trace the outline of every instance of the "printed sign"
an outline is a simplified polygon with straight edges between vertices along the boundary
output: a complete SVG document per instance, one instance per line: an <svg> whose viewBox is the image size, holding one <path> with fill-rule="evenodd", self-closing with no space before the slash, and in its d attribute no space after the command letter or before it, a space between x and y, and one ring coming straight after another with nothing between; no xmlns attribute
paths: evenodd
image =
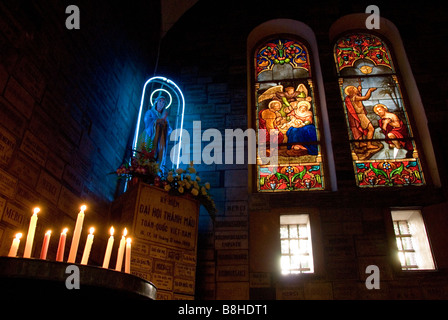
<svg viewBox="0 0 448 320"><path fill-rule="evenodd" d="M269 273L250 273L250 287L253 288L269 288L271 285L271 274Z"/></svg>
<svg viewBox="0 0 448 320"><path fill-rule="evenodd" d="M0 169L0 194L2 194L12 199L16 191L17 185L17 179L14 177L8 174L7 172Z"/></svg>
<svg viewBox="0 0 448 320"><path fill-rule="evenodd" d="M16 138L6 130L0 127L0 164L6 165L9 164L11 158L14 150L16 146Z"/></svg>
<svg viewBox="0 0 448 320"><path fill-rule="evenodd" d="M222 231L215 233L215 249L219 250L224 249L248 249L248 231Z"/></svg>
<svg viewBox="0 0 448 320"><path fill-rule="evenodd" d="M48 148L30 132L27 131L22 141L20 148L23 152L29 156L39 165L44 166L47 156L48 152Z"/></svg>
<svg viewBox="0 0 448 320"><path fill-rule="evenodd" d="M133 221L133 228L131 232L135 238L133 242L133 252L131 264L131 273L144 279L151 281L158 289L157 299L192 299L194 294L197 258L196 251L199 211L199 205L197 201L184 197L172 196L163 190L146 184L140 183L135 189L131 189L116 203L121 209L122 223Z"/></svg>
<svg viewBox="0 0 448 320"><path fill-rule="evenodd" d="M8 223L18 228L21 228L26 225L27 221L29 221L29 218L30 214L20 207L17 206L10 202L8 202L4 211L2 218L3 221Z"/></svg>
<svg viewBox="0 0 448 320"><path fill-rule="evenodd" d="M134 229L135 236L143 240L146 240L161 244L184 249L195 249L197 234L197 202L184 198L171 196L159 189L142 184L140 191L139 199L136 210Z"/></svg>

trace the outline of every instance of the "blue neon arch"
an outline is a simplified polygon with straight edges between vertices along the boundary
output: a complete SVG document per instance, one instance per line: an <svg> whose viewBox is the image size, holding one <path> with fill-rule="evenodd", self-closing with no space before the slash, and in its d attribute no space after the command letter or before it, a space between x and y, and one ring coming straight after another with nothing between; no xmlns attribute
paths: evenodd
<svg viewBox="0 0 448 320"><path fill-rule="evenodd" d="M165 108L166 109L175 107L172 102L177 102L175 129L179 129L179 146L181 145L183 128L185 105L185 100L182 92L176 83L166 77L156 76L147 80L144 85L140 105L136 126L132 148L134 151L137 150L137 145L140 133L140 125L144 107L150 104L152 108L153 100L153 96L158 92L163 92L167 93L171 100ZM174 151L178 154L174 157L173 166L175 165L176 169L179 167L181 147ZM147 98L147 89L150 90L149 100Z"/></svg>

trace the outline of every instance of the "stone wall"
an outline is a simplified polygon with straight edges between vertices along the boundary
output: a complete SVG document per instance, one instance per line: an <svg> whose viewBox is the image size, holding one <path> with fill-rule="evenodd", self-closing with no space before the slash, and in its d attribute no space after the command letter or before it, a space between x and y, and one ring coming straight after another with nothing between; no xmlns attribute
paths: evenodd
<svg viewBox="0 0 448 320"><path fill-rule="evenodd" d="M193 121L201 121L201 132L214 127L224 136L226 129L247 129L247 101L249 89L247 80L246 43L249 33L260 24L272 19L283 18L298 20L308 25L316 35L327 103L338 191L268 195L248 193L251 182L247 164L234 164L219 163L194 165L203 181L209 181L219 212L214 222L203 208L200 213L196 299L295 299L446 298L448 258L445 248L447 223L447 173L444 166L448 157L445 131L447 116L447 65L443 50L446 33L444 13L437 4L426 3L424 11L419 3L396 4L386 1L376 1L381 15L394 23L399 30L425 109L443 187L405 188L390 190L360 190L355 187L350 151L329 38L329 28L338 19L347 14L364 12L367 5L359 2L322 1L309 3L260 1L200 1L184 14L165 36L161 44L160 57L156 60L160 25L160 3L156 1L118 3L82 1L78 4L81 13L80 30L68 30L65 26L67 1L6 1L0 3L0 194L0 254L7 254L14 232L26 230L33 205L42 206L36 239L41 239L46 229L51 227L57 235L64 225L72 225L81 202L87 201L86 224L96 223L99 234L107 235L109 207L117 192L116 176L108 174L120 165L132 141L134 124L143 83L155 72L171 79L181 87L186 99L185 127L192 135ZM390 219L390 207L421 207L438 269L434 272L402 273L393 256L393 232ZM306 212L312 216L316 274L293 278L280 278L278 267L279 243L279 215L286 212ZM381 275L381 290L367 290L365 267L372 264L378 265ZM55 255L56 245L51 243L49 258ZM94 250L103 249L100 236ZM204 141L199 152L209 143Z"/></svg>
<svg viewBox="0 0 448 320"><path fill-rule="evenodd" d="M441 245L432 245L439 269L438 275L423 273L403 274L393 255L394 238L390 216L390 207L423 206L429 235L439 243L446 242L446 236L440 236L438 224L447 224L442 212L446 209L446 188L395 189L392 196L389 190L359 190L355 186L350 150L329 37L329 28L338 19L347 14L364 12L367 6L360 3L349 3L322 1L297 7L295 2L287 1L275 6L263 1L216 2L208 3L203 1L197 4L185 14L163 39L159 69L165 75L180 83L186 99L186 122L201 121L201 129L216 128L224 135L226 129L247 128L247 101L249 89L246 59L246 43L249 33L260 24L271 19L282 18L294 19L306 23L315 33L318 44L328 111L338 191L267 195L248 193L250 183L248 165L234 164L197 165L199 172L212 180L212 188L219 210L216 222L212 222L205 211L201 211L197 285L197 299L309 299L434 298L447 296L446 258ZM380 2L381 16L391 20L399 29L427 114L443 185L446 186L446 173L442 165L447 159L446 151L439 148L446 143L442 129L447 113L446 94L442 88L446 80L446 69L439 66L446 64L436 47L443 39L442 14L433 6L428 6L423 14L428 15L424 27L412 17L421 10L411 3L405 7L399 4ZM313 247L318 254L315 258L316 274L282 278L279 274L279 215L285 212L309 212L315 221ZM383 286L381 290L367 290L365 267L370 264L379 265ZM427 55L438 63L423 62ZM203 147L209 142L201 142Z"/></svg>
<svg viewBox="0 0 448 320"><path fill-rule="evenodd" d="M114 198L117 186L117 177L111 174L121 163L132 138L142 87L148 74L153 71L158 35L158 3L139 5L99 4L87 1L78 4L80 15L80 29L66 29L66 8L70 3L62 1L2 1L0 8L0 143L0 253L6 255L15 231L26 232L33 206L39 205L41 209L35 247L39 246L44 233L48 229L52 229L56 238L64 226L72 226L82 203L88 204L86 223L95 223L99 235L107 235L107 225L102 229L101 223L107 221L110 203ZM49 258L56 250L57 240L53 239L50 249ZM152 20L142 14L146 11L154 12Z"/></svg>

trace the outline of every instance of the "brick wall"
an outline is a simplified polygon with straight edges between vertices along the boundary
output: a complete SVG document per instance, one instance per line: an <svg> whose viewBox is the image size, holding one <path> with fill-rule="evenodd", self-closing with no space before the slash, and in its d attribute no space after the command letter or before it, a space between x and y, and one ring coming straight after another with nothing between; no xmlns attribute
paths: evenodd
<svg viewBox="0 0 448 320"><path fill-rule="evenodd" d="M80 29L66 29L65 22L69 15L64 12L70 3L62 1L3 1L0 5L0 162L1 185L0 190L0 253L6 254L14 233L19 230L26 233L32 207L41 205L35 248L39 246L45 230L52 228L55 239L64 226L74 226L74 219L83 201L88 205L86 223L96 225L99 234L107 235L107 226L102 230L101 223L107 221L110 203L114 198L117 186L116 176L108 174L120 165L130 143L143 83L153 70L158 33L158 3L122 6L116 4L82 1L77 4L80 11ZM57 244L51 243L49 257L56 251ZM154 13L150 20L144 12Z"/></svg>
<svg viewBox="0 0 448 320"><path fill-rule="evenodd" d="M301 21L309 25L316 34L328 108L338 185L338 192L282 194L269 196L248 193L248 166L236 164L198 165L200 173L207 174L213 181L213 192L220 210L214 224L205 211L201 212L197 285L197 299L263 299L284 298L291 294L298 299L328 298L332 299L371 298L431 298L448 295L445 255L441 249L434 254L440 262L438 278L420 274L408 277L402 275L392 257L393 233L390 220L390 206L425 206L428 232L434 231L434 239L442 241L436 225L445 222L440 207L446 208L446 189L423 188L416 190L394 190L393 196L386 190L372 192L356 190L344 118L328 32L331 24L344 15L364 12L367 5L360 3L343 3L324 1L314 4L308 3L298 8L293 1L274 6L259 1L199 3L176 24L163 40L159 70L179 83L186 97L186 121L201 121L203 130L216 127L224 136L224 129L247 128L247 91L246 40L250 32L261 23L276 18L288 18ZM417 5L411 4L405 7L387 2L378 2L381 15L395 23L401 34L426 110L442 181L446 184L446 171L441 166L447 159L446 151L438 149L447 143L443 137L442 124L447 115L446 94L441 88L446 81L446 63L436 48L443 38L442 16L435 7L427 6L425 13L424 26L414 19L416 12L421 12ZM318 219L317 229L320 252L316 262L322 269L314 276L289 281L279 277L277 260L279 255L278 222L280 213L296 209L312 212ZM380 268L383 284L382 290L367 290L364 283L366 278L365 267L369 264L376 264ZM427 54L437 60L429 66L422 61ZM444 279L437 286L431 287L439 279ZM437 209L432 209L436 203L441 203Z"/></svg>
<svg viewBox="0 0 448 320"><path fill-rule="evenodd" d="M446 241L446 191L447 173L443 165L447 160L445 125L447 116L447 70L443 47L446 36L444 13L438 6L427 4L423 11L418 3L398 4L382 1L376 3L384 17L395 23L399 30L423 101L444 187L417 189L362 191L355 188L349 148L328 33L331 24L346 14L364 12L367 5L357 2L322 1L299 6L296 1L286 1L273 6L271 1L198 1L163 38L157 72L180 85L186 99L185 129L192 130L192 121L201 120L201 131L216 127L224 136L225 129L247 129L247 91L246 41L249 33L258 25L271 19L286 18L302 21L311 27L317 38L331 129L338 188L336 192L282 194L271 196L248 193L248 164L197 164L196 168L203 180L210 182L219 212L214 223L201 208L196 299L273 299L277 297L314 298L439 298L448 296ZM56 232L64 225L73 225L80 201L88 202L86 224L96 223L99 234L107 235L109 205L116 195L116 177L108 174L121 163L132 140L133 129L143 83L154 72L160 21L158 2L116 4L86 1L77 2L81 13L81 30L66 30L65 25L67 1L46 1L32 2L7 0L0 3L0 255L6 254L14 233L27 227L32 205L42 206L36 239L41 239L48 226ZM391 259L391 228L388 212L392 206L422 206L438 269L436 273L402 274ZM307 210L313 215L317 237L316 275L291 281L280 278L277 270L279 214ZM367 263L380 266L382 290L367 291L364 284ZM57 249L51 246L49 256ZM104 248L105 244L92 249Z"/></svg>

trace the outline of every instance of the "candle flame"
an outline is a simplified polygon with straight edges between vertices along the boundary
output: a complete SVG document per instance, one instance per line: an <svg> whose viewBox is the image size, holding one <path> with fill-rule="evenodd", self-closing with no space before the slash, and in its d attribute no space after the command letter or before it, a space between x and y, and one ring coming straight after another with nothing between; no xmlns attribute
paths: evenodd
<svg viewBox="0 0 448 320"><path fill-rule="evenodd" d="M37 213L41 212L40 211L40 208L39 207L36 207L36 209L35 207L33 211L35 212L33 213L37 215Z"/></svg>
<svg viewBox="0 0 448 320"><path fill-rule="evenodd" d="M15 238L19 240L22 236L22 233L17 233L15 236Z"/></svg>
<svg viewBox="0 0 448 320"><path fill-rule="evenodd" d="M95 229L96 228L92 227L89 229L90 234L94 234L93 233Z"/></svg>
<svg viewBox="0 0 448 320"><path fill-rule="evenodd" d="M82 205L81 207L81 211L84 212L86 209L87 208L86 205Z"/></svg>
<svg viewBox="0 0 448 320"><path fill-rule="evenodd" d="M64 228L62 232L64 234L66 234L68 232L68 228Z"/></svg>
<svg viewBox="0 0 448 320"><path fill-rule="evenodd" d="M127 229L125 228L123 232L123 236L124 238L127 234Z"/></svg>
<svg viewBox="0 0 448 320"><path fill-rule="evenodd" d="M113 236L114 232L114 230L113 225L110 229L110 235Z"/></svg>
<svg viewBox="0 0 448 320"><path fill-rule="evenodd" d="M127 238L126 241L129 245L130 244L132 240L131 238Z"/></svg>
<svg viewBox="0 0 448 320"><path fill-rule="evenodd" d="M50 230L49 230L45 233L48 234L50 235L52 231Z"/></svg>

